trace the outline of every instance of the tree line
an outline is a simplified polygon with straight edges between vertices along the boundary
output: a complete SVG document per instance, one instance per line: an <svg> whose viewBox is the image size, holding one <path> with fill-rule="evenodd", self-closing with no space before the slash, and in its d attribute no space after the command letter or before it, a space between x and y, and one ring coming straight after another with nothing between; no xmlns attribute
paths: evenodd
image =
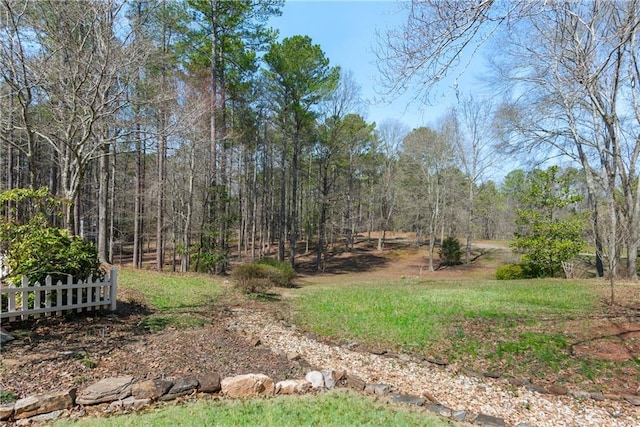
<svg viewBox="0 0 640 427"><path fill-rule="evenodd" d="M636 108L617 110L621 101L606 104L602 114L588 115L590 104L578 96L579 82L574 82L571 108L566 109L566 87L561 79L555 86L565 99L544 85L534 93L494 102L467 95L433 126L410 129L396 120L370 124L364 115L360 89L352 74L332 65L320 47L303 34L279 40L267 23L283 6L282 0L90 1L2 0L1 45L0 190L47 187L50 195L63 202L61 215L51 215L50 222L96 243L101 262L111 262L124 251L132 250L133 264L141 268L144 254L154 253L156 269L224 273L235 256L257 259L270 254L295 265L299 253L314 254L314 267L321 270L330 246L339 240L352 250L359 236L377 240L378 249L383 249L388 230L414 231L417 242L427 244L432 268L436 241L452 236L464 237L468 262L472 239L510 239L519 230L514 211L526 202L518 194L535 173L515 169L500 184L491 180L500 151L547 144L576 161L577 169L565 168L573 191L586 196L576 209L591 214L591 224L580 232L596 246L599 262L608 261L608 270L615 273L624 246L629 254L638 254L638 140L633 139L640 115L628 75L637 81L638 17L620 4L588 15L595 25L585 28L609 39L590 56L574 46L576 58L557 75L565 80L577 63L597 67L607 48L618 39L618 66L610 64L617 56L610 55L595 79ZM417 37L415 10L424 8L421 20L448 4L415 1L406 29L380 38L385 49L400 49L394 37ZM559 33L581 25L582 21L567 21L584 13L567 6L567 11L549 10ZM534 59L558 62L568 54L562 42L576 39L568 37L553 39L563 56L551 57L545 45ZM612 18L627 30L618 38L596 24ZM537 16L523 12L519 16L528 31L536 31ZM22 213L8 201L0 209L7 220ZM383 59L389 76L407 66ZM635 256L627 256L627 273L636 277ZM512 78L523 84L538 81L515 71ZM537 62L529 62L527 72L541 72Z"/></svg>

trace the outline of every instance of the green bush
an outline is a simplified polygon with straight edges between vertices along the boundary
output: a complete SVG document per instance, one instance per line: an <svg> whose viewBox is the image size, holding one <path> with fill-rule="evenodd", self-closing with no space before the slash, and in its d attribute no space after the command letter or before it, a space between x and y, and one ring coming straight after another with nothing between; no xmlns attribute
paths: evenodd
<svg viewBox="0 0 640 427"><path fill-rule="evenodd" d="M274 268L266 265L260 265L255 263L238 265L233 268L231 275L236 287L246 293L263 293L274 285L269 276L268 270Z"/></svg>
<svg viewBox="0 0 640 427"><path fill-rule="evenodd" d="M95 279L102 279L105 273L101 268L96 249L94 245L74 236L70 236L67 231L53 226L49 221L59 215L61 203L49 194L49 190L45 187L37 190L25 189L17 189L0 192L0 251L5 258L3 262L9 270L9 274L5 279L8 283L19 284L23 276L27 277L30 284L37 282L43 284L47 275L51 275L54 282L58 280L66 281L68 275L72 275L74 279L85 280L91 276Z"/></svg>
<svg viewBox="0 0 640 427"><path fill-rule="evenodd" d="M459 265L463 263L461 261L462 255L462 251L460 243L455 237L448 237L443 240L439 253L441 264L447 266Z"/></svg>
<svg viewBox="0 0 640 427"><path fill-rule="evenodd" d="M521 279L525 278L524 270L521 264L507 264L498 267L496 271L496 280L512 280Z"/></svg>
<svg viewBox="0 0 640 427"><path fill-rule="evenodd" d="M291 287L296 274L295 270L292 266L285 262L270 258L265 258L249 264L242 264L234 267L231 274L236 286L244 292L249 293L261 293L274 286L281 287Z"/></svg>
<svg viewBox="0 0 640 427"><path fill-rule="evenodd" d="M545 270L533 264L522 263L520 264L508 264L500 266L496 271L496 280L507 280L528 279L545 277Z"/></svg>
<svg viewBox="0 0 640 427"><path fill-rule="evenodd" d="M268 274L269 279L273 282L274 286L279 287L286 287L284 288L292 287L292 282L296 275L295 270L289 263L272 258L264 258L255 262L256 264L265 266L270 268L265 270Z"/></svg>
<svg viewBox="0 0 640 427"><path fill-rule="evenodd" d="M47 275L51 276L54 282L58 280L66 281L69 274L76 280L87 280L90 276L97 280L104 278L104 272L101 267L95 246L78 237L70 236L66 230L49 227L33 227L28 224L23 226L16 226L17 236L13 241L6 254L6 263L9 268L10 274L6 280L10 283L19 284L22 276L26 276L31 284L39 281L42 285Z"/></svg>

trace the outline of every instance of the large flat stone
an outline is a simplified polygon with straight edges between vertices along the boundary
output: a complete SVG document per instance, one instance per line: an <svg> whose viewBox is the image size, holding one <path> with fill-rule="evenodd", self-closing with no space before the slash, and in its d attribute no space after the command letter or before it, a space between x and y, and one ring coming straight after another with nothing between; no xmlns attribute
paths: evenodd
<svg viewBox="0 0 640 427"><path fill-rule="evenodd" d="M392 401L396 403L400 403L410 405L420 406L424 406L426 402L426 399L417 396L409 395L397 395L392 398Z"/></svg>
<svg viewBox="0 0 640 427"><path fill-rule="evenodd" d="M278 382L275 387L275 394L283 394L287 395L292 394L303 394L313 387L310 382L306 380L297 380L293 379L291 380L286 380Z"/></svg>
<svg viewBox="0 0 640 427"><path fill-rule="evenodd" d="M134 399L150 399L154 400L159 398L169 391L173 384L171 381L159 379L154 379L152 380L147 380L136 383L132 385L131 393Z"/></svg>
<svg viewBox="0 0 640 427"><path fill-rule="evenodd" d="M233 377L224 378L221 382L222 394L231 398L240 398L264 396L272 396L275 390L275 386L273 380L267 376L262 374L246 374Z"/></svg>
<svg viewBox="0 0 640 427"><path fill-rule="evenodd" d="M4 421L8 419L13 415L14 409L14 403L10 403L8 404L4 404L0 405L0 421Z"/></svg>
<svg viewBox="0 0 640 427"><path fill-rule="evenodd" d="M14 418L17 419L29 418L37 415L44 414L60 410L68 409L74 406L76 389L71 389L64 391L60 391L47 394L29 396L15 402L14 409Z"/></svg>
<svg viewBox="0 0 640 427"><path fill-rule="evenodd" d="M473 421L473 425L474 424L486 427L505 427L506 425L504 420L500 418L480 413Z"/></svg>
<svg viewBox="0 0 640 427"><path fill-rule="evenodd" d="M347 385L351 388L359 391L363 391L364 390L366 386L366 382L358 376L350 374L347 374Z"/></svg>
<svg viewBox="0 0 640 427"><path fill-rule="evenodd" d="M124 377L107 378L91 385L82 391L78 397L77 402L78 404L87 405L92 405L101 403L110 402L117 400L122 400L131 395L132 386L135 380L132 376L122 376Z"/></svg>

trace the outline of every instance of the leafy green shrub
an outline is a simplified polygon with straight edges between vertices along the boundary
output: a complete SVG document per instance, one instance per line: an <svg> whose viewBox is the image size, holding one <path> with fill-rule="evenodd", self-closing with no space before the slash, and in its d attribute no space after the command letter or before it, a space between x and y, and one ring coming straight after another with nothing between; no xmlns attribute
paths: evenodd
<svg viewBox="0 0 640 427"><path fill-rule="evenodd" d="M498 267L496 271L496 280L509 280L524 279L525 277L524 270L521 264L507 264Z"/></svg>
<svg viewBox="0 0 640 427"><path fill-rule="evenodd" d="M289 263L272 258L264 258L255 262L256 264L271 267L271 268L265 270L268 274L269 279L273 282L274 286L279 287L286 287L284 288L292 287L292 282L296 275L295 270Z"/></svg>
<svg viewBox="0 0 640 427"><path fill-rule="evenodd" d="M9 268L10 273L6 280L10 283L18 284L22 276L26 276L31 284L39 281L42 285L47 275L51 275L54 282L60 280L65 281L68 274L77 280L87 280L90 276L97 280L104 278L104 272L100 265L96 248L92 243L86 242L81 238L69 235L66 230L48 227L33 227L29 225L16 227L20 237L15 239L6 254L6 263Z"/></svg>
<svg viewBox="0 0 640 427"><path fill-rule="evenodd" d="M45 187L37 190L17 189L0 192L0 212L6 211L9 215L0 215L0 251L4 257L3 263L10 271L5 279L8 283L19 284L22 276L26 276L31 284L39 281L42 285L47 275L51 275L54 282L58 280L66 281L68 275L72 275L74 279L85 280L91 276L95 279L101 279L105 276L100 264L95 246L78 237L70 236L67 231L52 226L48 221L59 213L60 202L48 193L48 189Z"/></svg>
<svg viewBox="0 0 640 427"><path fill-rule="evenodd" d="M250 264L242 264L234 267L231 275L236 287L246 293L263 293L274 285L269 276L268 270L274 267L252 263Z"/></svg>
<svg viewBox="0 0 640 427"><path fill-rule="evenodd" d="M507 280L530 279L534 278L545 277L545 270L533 264L522 263L518 264L508 264L500 266L496 271L496 280Z"/></svg>
<svg viewBox="0 0 640 427"><path fill-rule="evenodd" d="M448 237L443 240L439 253L441 264L447 266L459 265L463 263L461 261L462 255L462 251L460 243L455 237Z"/></svg>

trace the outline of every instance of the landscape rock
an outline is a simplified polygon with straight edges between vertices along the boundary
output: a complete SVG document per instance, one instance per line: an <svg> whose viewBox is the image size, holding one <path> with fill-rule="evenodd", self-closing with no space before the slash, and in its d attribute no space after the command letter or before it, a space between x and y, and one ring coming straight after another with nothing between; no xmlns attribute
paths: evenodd
<svg viewBox="0 0 640 427"><path fill-rule="evenodd" d="M487 427L505 427L506 425L504 420L500 418L480 413L473 421L473 424L482 426Z"/></svg>
<svg viewBox="0 0 640 427"><path fill-rule="evenodd" d="M219 373L207 373L209 374L204 374L198 377L199 386L198 389L199 391L207 393L218 393L221 389L221 379Z"/></svg>
<svg viewBox="0 0 640 427"><path fill-rule="evenodd" d="M525 386L531 384L531 382L529 379L525 378L511 378L508 380L509 384L520 387L521 386Z"/></svg>
<svg viewBox="0 0 640 427"><path fill-rule="evenodd" d="M111 402L117 400L122 400L131 395L132 386L135 380L133 376L125 376L121 377L106 378L88 387L81 392L77 399L77 403L83 405L92 405L100 403Z"/></svg>
<svg viewBox="0 0 640 427"><path fill-rule="evenodd" d="M530 384L525 384L525 387L527 390L543 394L545 394L548 392L546 388L540 385L529 383Z"/></svg>
<svg viewBox="0 0 640 427"><path fill-rule="evenodd" d="M397 395L392 398L393 403L400 403L410 405L420 406L424 406L426 402L426 399L417 396L409 395Z"/></svg>
<svg viewBox="0 0 640 427"><path fill-rule="evenodd" d="M378 395L385 395L390 393L391 391L391 386L386 384L367 384L365 387L364 391L367 393Z"/></svg>
<svg viewBox="0 0 640 427"><path fill-rule="evenodd" d="M597 392L595 392L590 394L591 399L595 400L596 401L604 401L605 399L605 397L603 393Z"/></svg>
<svg viewBox="0 0 640 427"><path fill-rule="evenodd" d="M273 380L267 376L262 374L247 374L237 376L224 378L221 382L221 390L224 395L231 398L241 398L263 396L271 396L274 394L275 388Z"/></svg>
<svg viewBox="0 0 640 427"><path fill-rule="evenodd" d="M365 389L366 385L366 383L364 380L357 376L352 374L347 374L347 384L350 388L361 391Z"/></svg>
<svg viewBox="0 0 640 427"><path fill-rule="evenodd" d="M74 404L76 391L74 388L66 391L62 391L46 394L29 396L15 402L14 407L14 418L17 419L29 418L38 415L71 408Z"/></svg>
<svg viewBox="0 0 640 427"><path fill-rule="evenodd" d="M132 385L131 393L134 399L158 399L169 391L173 385L171 381L159 379L154 379L152 380L147 380L136 383Z"/></svg>
<svg viewBox="0 0 640 427"><path fill-rule="evenodd" d="M577 399L587 399L591 397L591 395L589 392L581 390L576 390L574 391L570 391L568 394L574 398Z"/></svg>
<svg viewBox="0 0 640 427"><path fill-rule="evenodd" d="M120 410L133 409L135 410L140 409L150 404L152 401L150 398L138 399L132 396L130 396L122 400L113 401L109 406L109 410L113 411L114 410Z"/></svg>
<svg viewBox="0 0 640 427"><path fill-rule="evenodd" d="M170 390L165 394L158 399L162 401L167 401L176 399L179 397L187 395L194 392L198 388L199 384L198 380L193 377L187 377L183 378L180 378L176 380Z"/></svg>
<svg viewBox="0 0 640 427"><path fill-rule="evenodd" d="M13 415L14 409L14 403L10 403L8 404L4 404L0 405L0 421L4 421L8 419Z"/></svg>
<svg viewBox="0 0 640 427"><path fill-rule="evenodd" d="M640 406L640 396L629 395L625 395L624 398L624 400L631 404L635 406Z"/></svg>
<svg viewBox="0 0 640 427"><path fill-rule="evenodd" d="M547 389L550 394L559 395L567 395L569 390L565 387L560 385L554 384L551 385L547 387Z"/></svg>
<svg viewBox="0 0 640 427"><path fill-rule="evenodd" d="M260 345L261 345L261 339L257 337L249 337L248 341L251 346L256 347Z"/></svg>
<svg viewBox="0 0 640 427"><path fill-rule="evenodd" d="M487 371L489 372L484 372L483 375L485 377L494 379L498 379L503 375L499 372L493 371Z"/></svg>
<svg viewBox="0 0 640 427"><path fill-rule="evenodd" d="M322 373L318 371L309 371L305 376L306 381L308 381L314 389L319 389L324 388L325 384L325 382L324 377Z"/></svg>
<svg viewBox="0 0 640 427"><path fill-rule="evenodd" d="M58 410L43 414L39 415L29 418L29 420L35 423L41 423L54 421L56 420L63 414L64 410L60 409L61 410Z"/></svg>
<svg viewBox="0 0 640 427"><path fill-rule="evenodd" d="M452 409L451 409L440 404L429 404L426 406L428 410L437 414L443 417L451 417L453 413Z"/></svg>
<svg viewBox="0 0 640 427"><path fill-rule="evenodd" d="M452 412L452 418L460 422L464 422L468 420L469 416L468 412L464 410L458 410Z"/></svg>
<svg viewBox="0 0 640 427"><path fill-rule="evenodd" d="M275 393L278 394L288 395L293 394L303 394L313 387L310 382L306 380L285 380L277 383L275 387Z"/></svg>
<svg viewBox="0 0 640 427"><path fill-rule="evenodd" d="M426 361L432 364L433 364L444 367L449 365L449 362L445 360L429 357L430 358L426 358Z"/></svg>
<svg viewBox="0 0 640 427"><path fill-rule="evenodd" d="M327 389L331 389L335 388L337 382L336 379L335 374L333 370L325 370L321 371L322 375L323 375L324 385Z"/></svg>

